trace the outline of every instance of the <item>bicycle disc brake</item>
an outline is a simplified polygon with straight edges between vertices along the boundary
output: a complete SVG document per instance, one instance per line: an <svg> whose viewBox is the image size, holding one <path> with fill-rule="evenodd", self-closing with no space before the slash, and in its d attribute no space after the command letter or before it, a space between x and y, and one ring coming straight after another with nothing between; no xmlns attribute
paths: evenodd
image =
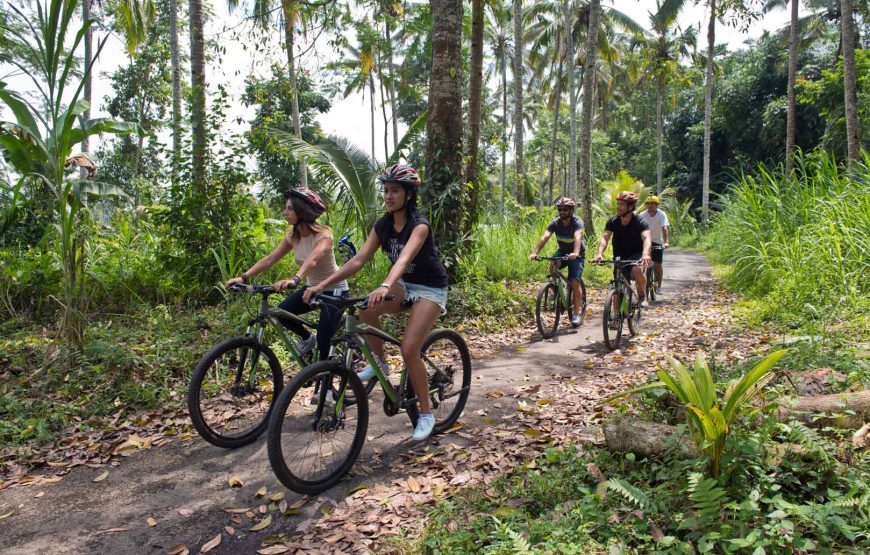
<svg viewBox="0 0 870 555"><path fill-rule="evenodd" d="M399 407L397 404L390 400L390 398L385 396L383 404L383 408L384 412L387 416L395 416L399 411Z"/></svg>

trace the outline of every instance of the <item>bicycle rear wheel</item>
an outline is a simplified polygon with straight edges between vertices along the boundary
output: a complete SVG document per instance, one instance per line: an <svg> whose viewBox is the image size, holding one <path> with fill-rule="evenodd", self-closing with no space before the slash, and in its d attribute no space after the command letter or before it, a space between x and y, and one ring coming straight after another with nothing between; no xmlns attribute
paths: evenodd
<svg viewBox="0 0 870 555"><path fill-rule="evenodd" d="M288 488L302 494L315 495L333 486L352 468L364 444L368 422L368 404L363 384L356 375L350 372L339 362L330 360L318 362L307 367L291 380L278 398L269 420L268 439L268 456L276 477ZM308 389L312 383L319 383L318 391L330 393L317 395L313 400ZM356 400L352 403L344 402L351 394ZM341 410L336 409L340 402Z"/></svg>
<svg viewBox="0 0 870 555"><path fill-rule="evenodd" d="M539 292L536 303L536 320L539 331L544 338L550 338L554 336L558 328L562 308L559 299L558 289L555 283L547 283Z"/></svg>
<svg viewBox="0 0 870 555"><path fill-rule="evenodd" d="M470 391L471 375L471 358L469 349L463 337L457 332L447 329L435 329L428 334L421 349L423 361L427 371L429 388L429 403L435 419L434 433L440 433L446 430L456 422L464 409ZM419 410L417 402L407 404L407 412L413 425L416 426ZM414 399L416 395L408 378L405 393L406 399Z"/></svg>
<svg viewBox="0 0 870 555"><path fill-rule="evenodd" d="M187 395L188 409L194 427L206 441L223 448L237 448L255 441L266 429L275 397L281 391L283 380L280 362L268 346L260 344L254 337L238 337L221 342L201 358L194 370Z"/></svg>
<svg viewBox="0 0 870 555"><path fill-rule="evenodd" d="M623 319L620 314L620 308L622 300L622 296L619 291L611 289L606 296L602 319L603 327L603 335L605 346L610 350L614 350L618 348L622 336L623 326ZM616 312L613 311L614 298L616 303L617 308ZM610 329L613 322L615 329Z"/></svg>
<svg viewBox="0 0 870 555"><path fill-rule="evenodd" d="M656 294L655 279L655 275L654 268L651 266L646 272L647 283L645 291L647 300L651 302L655 300Z"/></svg>

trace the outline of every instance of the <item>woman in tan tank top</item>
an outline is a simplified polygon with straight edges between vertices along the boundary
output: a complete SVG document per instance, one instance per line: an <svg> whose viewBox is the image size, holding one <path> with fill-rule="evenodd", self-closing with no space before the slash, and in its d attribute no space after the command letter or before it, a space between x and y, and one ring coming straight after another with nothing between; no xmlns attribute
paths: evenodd
<svg viewBox="0 0 870 555"><path fill-rule="evenodd" d="M269 254L262 258L241 275L226 282L226 287L239 283L247 283L254 277L267 270L293 250L294 258L299 267L293 278L278 281L274 285L279 292L297 289L279 304L279 308L298 315L310 312L313 308L302 300L302 296L307 286L315 286L335 272L337 267L333 251L333 237L331 229L327 226L316 223L317 218L326 210L326 205L315 192L305 188L295 188L288 193L283 215L291 227L279 245ZM320 360L328 358L331 339L342 316L339 311L322 309L317 331L317 338ZM304 355L313 348L316 339L303 325L287 320L281 320L283 325L301 337L300 347ZM345 279L331 286L329 293L336 296L349 296L349 289ZM308 285L296 289L306 277Z"/></svg>

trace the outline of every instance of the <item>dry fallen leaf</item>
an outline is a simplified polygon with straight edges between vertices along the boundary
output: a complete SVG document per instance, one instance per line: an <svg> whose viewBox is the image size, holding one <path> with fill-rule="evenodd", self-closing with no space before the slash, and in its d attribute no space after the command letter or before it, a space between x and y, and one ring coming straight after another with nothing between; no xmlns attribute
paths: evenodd
<svg viewBox="0 0 870 555"><path fill-rule="evenodd" d="M148 517L146 520L147 523L149 527L153 527L157 525L157 520L152 517Z"/></svg>
<svg viewBox="0 0 870 555"><path fill-rule="evenodd" d="M109 471L106 471L101 474L95 478L94 477L93 482L100 482L106 479L109 475Z"/></svg>
<svg viewBox="0 0 870 555"><path fill-rule="evenodd" d="M272 520L272 516L268 514L265 518L247 530L252 531L258 531L263 529L267 527L271 524Z"/></svg>
<svg viewBox="0 0 870 555"><path fill-rule="evenodd" d="M279 493L272 494L269 498L270 500L275 502L279 501L284 498L284 492L277 492Z"/></svg>
<svg viewBox="0 0 870 555"><path fill-rule="evenodd" d="M243 482L236 476L234 475L229 478L228 482L230 487L243 487Z"/></svg>
<svg viewBox="0 0 870 555"><path fill-rule="evenodd" d="M418 493L421 489L421 487L418 481L412 476L407 479L407 484L409 489L414 493Z"/></svg>
<svg viewBox="0 0 870 555"><path fill-rule="evenodd" d="M278 555L290 552L292 548L282 545L275 545L258 550L257 553L260 555Z"/></svg>
<svg viewBox="0 0 870 555"><path fill-rule="evenodd" d="M261 498L265 496L267 492L267 490L266 486L262 486L262 487L258 489L255 495L256 498Z"/></svg>
<svg viewBox="0 0 870 555"><path fill-rule="evenodd" d="M220 544L222 539L222 534L219 534L212 539L208 542L203 545L200 550L201 553L206 553L210 551Z"/></svg>
<svg viewBox="0 0 870 555"><path fill-rule="evenodd" d="M184 544L177 544L171 548L167 553L167 555L189 555L189 548Z"/></svg>
<svg viewBox="0 0 870 555"><path fill-rule="evenodd" d="M3 520L14 514L14 510L7 511L9 512L0 515L0 520Z"/></svg>
<svg viewBox="0 0 870 555"><path fill-rule="evenodd" d="M191 509L183 508L182 508L177 511L181 516L187 517L192 516L193 512Z"/></svg>

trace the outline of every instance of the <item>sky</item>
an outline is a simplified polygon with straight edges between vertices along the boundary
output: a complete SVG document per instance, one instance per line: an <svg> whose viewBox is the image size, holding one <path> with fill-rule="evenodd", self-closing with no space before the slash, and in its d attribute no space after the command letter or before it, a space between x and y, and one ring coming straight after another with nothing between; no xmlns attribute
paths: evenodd
<svg viewBox="0 0 870 555"><path fill-rule="evenodd" d="M209 65L207 79L209 83L226 83L233 98L239 98L243 89L245 77L253 72L264 76L269 70L269 60L261 55L253 55L248 47L251 40L249 35L240 32L246 27L243 19L244 7L228 14L225 2L213 3L213 16L206 26L206 38L219 36L226 47L225 53ZM318 116L318 121L325 133L343 136L367 152L371 150L371 129L368 99L357 93L347 98L334 97L329 113ZM111 36L102 55L96 65L99 75L94 84L94 117L101 115L103 98L111 92L108 75L127 60L124 47L117 37ZM766 14L763 19L754 23L747 35L725 25L717 24L716 39L718 44L727 43L731 50L742 49L747 38L756 38L766 31L775 31L788 24L788 13L783 9ZM323 35L312 44L310 40L298 49L302 56L298 65L317 79L324 75L325 65L337 55L328 45ZM640 24L649 28L648 11L656 9L654 0L603 0L603 6L611 6L627 14ZM683 27L698 24L708 18L703 5L690 4L682 13L678 22ZM384 161L383 143L384 123L379 109L375 119L376 148L375 155L378 160ZM233 122L238 117L251 120L255 111L236 102L228 115L228 122ZM4 66L0 71L0 77L16 89L31 86L25 76L5 77L9 68ZM269 37L274 53L274 59L279 61L284 59L280 49L280 33L276 31ZM702 25L699 48L706 43L706 26ZM186 42L188 36L182 36L181 41ZM399 136L405 131L400 126Z"/></svg>

